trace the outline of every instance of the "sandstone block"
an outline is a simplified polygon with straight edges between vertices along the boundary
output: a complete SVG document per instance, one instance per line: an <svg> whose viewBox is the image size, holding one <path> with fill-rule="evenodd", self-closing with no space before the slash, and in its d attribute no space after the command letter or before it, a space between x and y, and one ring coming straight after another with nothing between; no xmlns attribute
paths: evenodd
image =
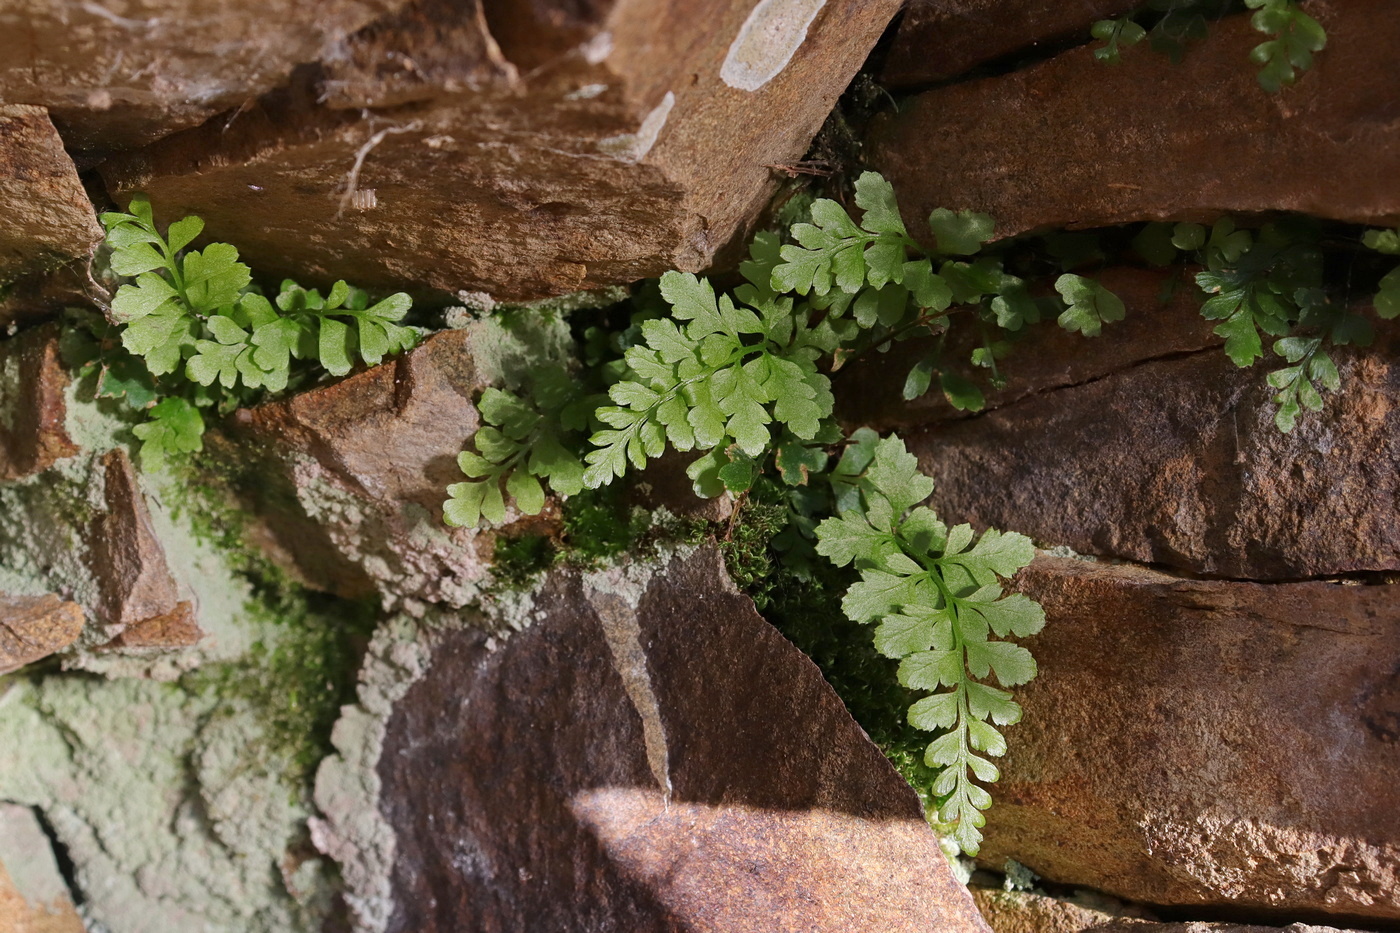
<svg viewBox="0 0 1400 933"><path fill-rule="evenodd" d="M316 280L344 277L364 286L483 290L503 299L531 299L656 275L670 267L698 271L752 224L776 188L770 164L797 161L900 4L895 0L712 0L689 4L628 0L579 8L571 4L438 3L422 0L350 37L317 75L249 109L104 165L103 174L119 199L145 190L162 217L194 212L206 219L208 236L235 243L254 267Z"/></svg>
<svg viewBox="0 0 1400 933"><path fill-rule="evenodd" d="M78 453L65 428L66 406L64 391L70 383L59 354L58 331L53 327L41 327L0 343L0 480L10 481L41 472L58 460Z"/></svg>
<svg viewBox="0 0 1400 933"><path fill-rule="evenodd" d="M1284 927L1195 921L1182 923L1161 922L1144 916L1123 915L1117 910L1110 910L1037 894L973 887L971 891L980 910L995 933L1345 933L1334 928L1295 923Z"/></svg>
<svg viewBox="0 0 1400 933"><path fill-rule="evenodd" d="M83 629L84 617L82 609L74 603L66 602L51 594L37 597L0 595L0 674L5 674L68 647L77 639Z"/></svg>
<svg viewBox="0 0 1400 933"><path fill-rule="evenodd" d="M1282 434L1273 423L1274 406L1263 366L1240 370L1218 349L1148 362L1088 383L1031 396L976 418L930 427L910 439L926 471L937 480L933 503L947 519L1022 531L1046 546L1064 544L1078 551L1233 578L1283 580L1400 569L1400 471L1400 369L1395 364L1396 340L1382 336L1372 348L1340 350L1334 355L1342 374L1342 390L1326 395L1324 411L1301 416L1292 434Z"/></svg>
<svg viewBox="0 0 1400 933"><path fill-rule="evenodd" d="M89 256L103 235L92 206L47 112L43 108L8 103L0 104L0 207L6 220L0 231L0 285L22 276L60 266L72 259ZM20 30L0 28L0 35L18 38ZM0 50L0 63L8 60ZM1 93L0 100L14 100Z"/></svg>
<svg viewBox="0 0 1400 933"><path fill-rule="evenodd" d="M1394 225L1400 217L1400 130L1393 118L1393 91L1386 72L1400 38L1400 24L1387 0L1332 0L1307 6L1328 31L1328 47L1294 86L1274 95L1260 89L1248 51L1263 39L1242 15L1213 24L1208 38L1191 48L1180 65L1139 45L1116 67L1096 62L1088 45L1024 70L929 91L871 128L871 163L894 184L913 235L930 237L926 219L932 208L975 209L993 214L998 237L1041 228L1084 228L1144 220L1210 220L1222 214L1288 210L1357 223Z"/></svg>
<svg viewBox="0 0 1400 933"><path fill-rule="evenodd" d="M727 580L719 554L704 550L690 557L591 574L556 571L528 605L529 626L497 646L482 631L438 625L394 646L382 642L361 687L362 707L350 708L335 732L340 755L321 767L316 795L326 821L313 826L313 838L342 861L363 926L374 917L391 933L483 929L778 931L982 931L986 930L943 856L914 795L855 724L816 668L763 620ZM358 866L354 838L362 840L381 876ZM372 801L345 795L347 787L376 788ZM371 715L383 739L364 743ZM373 783L356 776L367 766L376 772Z"/></svg>
<svg viewBox="0 0 1400 933"><path fill-rule="evenodd" d="M1391 921L1400 916L1400 743L1400 615L1391 586L1231 583L1174 578L1145 568L1042 557L1015 579L1014 587L1044 604L1048 620L1043 632L1026 642L1037 658L1041 674L1018 692L1026 717L1007 734L1009 747L980 858L993 869L1012 857L1044 878L1155 905L1276 911L1275 915L1362 917Z"/></svg>

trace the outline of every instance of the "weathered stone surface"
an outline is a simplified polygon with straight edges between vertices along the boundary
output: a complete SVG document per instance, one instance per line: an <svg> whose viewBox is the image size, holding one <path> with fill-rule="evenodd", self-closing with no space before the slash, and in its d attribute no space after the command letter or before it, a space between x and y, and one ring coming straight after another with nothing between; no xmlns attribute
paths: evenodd
<svg viewBox="0 0 1400 933"><path fill-rule="evenodd" d="M483 631L439 626L413 640L377 647L388 683L364 676L361 708L349 708L335 735L342 756L321 767L316 799L327 816L312 835L343 862L361 927L424 933L462 929L774 931L985 931L965 889L956 883L913 794L859 729L813 665L762 620L727 580L719 554L709 551L589 575L556 571L526 605L532 624L497 648ZM371 800L343 796L351 766L377 770ZM346 841L358 832L372 848L378 875L357 867ZM370 715L380 717L381 738L366 742ZM365 808L383 820L366 834Z"/></svg>
<svg viewBox="0 0 1400 933"><path fill-rule="evenodd" d="M170 217L199 212L211 237L234 242L257 267L315 280L343 276L365 285L483 290L503 299L530 299L654 275L672 267L698 271L750 224L776 188L769 165L798 159L899 5L897 0L842 0L795 2L621 0L595 5L421 2L351 38L310 88L300 88L102 167L119 199L141 189Z"/></svg>
<svg viewBox="0 0 1400 933"><path fill-rule="evenodd" d="M96 518L90 531L91 568L98 582L100 623L115 638L107 647L176 647L194 644L201 635L189 603L183 601L152 520L143 492L125 450L117 447L102 457L106 512Z"/></svg>
<svg viewBox="0 0 1400 933"><path fill-rule="evenodd" d="M1275 408L1262 365L1240 371L1218 350L1143 364L1089 383L1031 397L980 417L932 427L910 440L936 484L934 503L950 519L1019 530L1046 544L1214 575L1250 579L1296 579L1359 571L1400 569L1400 368L1395 362L1400 340L1381 336L1374 347L1334 353L1342 374L1342 390L1326 395L1324 412L1301 415L1292 434L1282 434L1273 423Z"/></svg>
<svg viewBox="0 0 1400 933"><path fill-rule="evenodd" d="M1283 927L1204 922L1168 923L1142 917L1126 916L1070 901L1037 894L973 887L971 892L978 907L994 933L1344 933L1333 928L1296 923Z"/></svg>
<svg viewBox="0 0 1400 933"><path fill-rule="evenodd" d="M911 0L891 44L882 74L882 83L891 88L913 88L958 77L978 65L1019 52L1034 55L1040 45L1066 41L1086 42L1091 24L1101 18L1117 16L1142 6L1131 0L947 0Z"/></svg>
<svg viewBox="0 0 1400 933"><path fill-rule="evenodd" d="M14 804L0 803L0 929L10 933L84 933L85 927L75 908L72 897L60 872L49 842L32 810Z"/></svg>
<svg viewBox="0 0 1400 933"><path fill-rule="evenodd" d="M402 4L403 0L340 0L309 4L270 0L219 0L194 5L177 0L107 0L103 4L55 0L6 0L0 4L0 99L12 103L39 104L51 110L70 145L84 150L111 150L137 146L179 129L196 125L216 113L237 107L285 82L297 65L316 60L344 36Z"/></svg>
<svg viewBox="0 0 1400 933"><path fill-rule="evenodd" d="M0 103L0 207L7 221L0 230L0 284L89 255L103 236L91 204L47 112L43 108ZM0 29L0 35L17 36L16 30ZM0 50L0 61L6 60Z"/></svg>
<svg viewBox="0 0 1400 933"><path fill-rule="evenodd" d="M1181 282L1164 304L1162 296L1168 273L1114 266L1094 276L1124 301L1128 309L1126 320L1107 326L1099 338L1086 338L1046 322L1030 332L1025 347L1015 350L1000 366L1007 383L1001 390L990 387L987 370L971 366L970 357L982 337L974 328L956 327L949 335L943 358L955 362L956 371L983 389L987 412L1042 392L1086 383L1145 362L1218 345L1224 341L1212 333L1213 323L1202 318L1194 289ZM870 354L841 370L837 377L839 414L846 422L905 430L938 421L973 417L977 414L956 410L937 389L911 401L903 400L902 389L909 370L935 347L934 338L897 343L887 354Z"/></svg>
<svg viewBox="0 0 1400 933"><path fill-rule="evenodd" d="M1353 222L1395 224L1400 218L1400 125L1394 120L1394 94L1386 69L1400 40L1400 24L1387 0L1332 0L1308 6L1328 31L1328 47L1294 86L1277 95L1260 89L1248 51L1261 40L1244 16L1219 21L1179 65L1139 45L1115 68L1097 63L1087 45L1027 70L930 91L872 127L871 163L892 181L914 236L930 236L925 217L936 207L985 210L996 217L998 237L1048 227L1089 227L1149 219L1208 220L1220 214L1289 210ZM1288 166L1285 172L1262 171L1269 165Z"/></svg>
<svg viewBox="0 0 1400 933"><path fill-rule="evenodd" d="M1042 557L1017 577L1013 586L1044 604L1048 620L1043 632L1025 642L1037 658L1041 674L1018 692L1025 719L1007 733L1009 747L980 858L993 869L1012 857L1047 880L1080 885L1144 903L1276 910L1282 915L1400 918L1400 607L1391 586L1226 583L1174 578L1145 568Z"/></svg>
<svg viewBox="0 0 1400 933"><path fill-rule="evenodd" d="M65 425L66 406L64 392L69 382L61 362L57 329L43 326L0 343L0 480L10 481L41 472L59 459L77 453L78 449L68 436Z"/></svg>
<svg viewBox="0 0 1400 933"><path fill-rule="evenodd" d="M50 594L42 596L13 596L0 594L0 674L4 674L66 648L78 638L84 623L84 616L81 607Z"/></svg>
<svg viewBox="0 0 1400 933"><path fill-rule="evenodd" d="M441 511L447 485L462 478L455 461L480 422L472 397L484 386L472 347L476 331L457 330L438 333L404 356L327 386L236 414L230 432L266 457L264 513L281 551L291 557L300 575L314 586L347 596L364 596L381 587L387 594L409 594L416 599L462 606L471 600L475 584L488 572L472 530L446 528Z"/></svg>

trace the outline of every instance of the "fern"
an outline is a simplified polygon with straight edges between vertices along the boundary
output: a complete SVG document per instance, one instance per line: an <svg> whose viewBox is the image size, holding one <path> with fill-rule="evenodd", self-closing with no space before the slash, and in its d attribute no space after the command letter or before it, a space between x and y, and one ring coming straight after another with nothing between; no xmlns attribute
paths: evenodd
<svg viewBox="0 0 1400 933"><path fill-rule="evenodd" d="M1152 0L1130 16L1097 21L1091 28L1091 37L1104 43L1093 52L1096 59L1107 64L1118 64L1122 59L1122 51L1139 43L1145 38L1152 49L1180 63L1189 42L1202 40L1208 32L1208 19L1218 18L1230 12L1233 5L1229 0ZM1296 0L1244 0L1244 7L1255 11L1250 22L1256 30L1272 37L1251 49L1250 60L1261 67L1258 76L1259 85L1274 94L1297 80L1298 73L1310 67L1315 53L1326 46L1326 32L1319 23L1299 9ZM1152 22L1149 29L1141 22Z"/></svg>
<svg viewBox="0 0 1400 933"><path fill-rule="evenodd" d="M933 490L933 481L918 472L916 459L896 436L875 443L868 465L850 485L860 493L846 497L838 517L825 519L817 529L817 551L838 566L855 565L862 579L847 592L841 606L848 618L860 623L879 622L874 638L878 652L901 661L898 680L909 689L934 691L910 707L909 722L917 728L938 733L925 752L925 764L940 770L931 792L941 799L939 818L956 826L953 836L965 853L976 854L991 797L976 781L993 782L1000 772L984 755L998 758L1007 748L998 727L1018 722L1022 711L1006 691L983 683L991 674L1002 687L1020 686L1035 676L1036 664L1026 649L1001 639L1034 635L1044 624L1043 609L1023 595L1004 596L999 581L1029 564L1035 552L1025 536L988 530L978 540L968 524L948 529L923 502Z"/></svg>
<svg viewBox="0 0 1400 933"><path fill-rule="evenodd" d="M416 344L419 332L400 323L412 304L402 292L370 305L367 294L338 280L326 296L284 280L274 304L253 287L251 273L230 244L213 243L198 251L187 247L203 232L203 221L193 215L171 224L162 236L147 198L132 199L128 211L102 214L113 273L134 280L119 287L110 307L111 324L94 323L84 369L98 374L97 396L123 399L130 408L148 413L150 421L135 428L144 461L153 468L201 448L205 408L221 413L288 389L292 382L317 375L312 367L297 367L294 361L314 361L325 374L345 375L357 358L370 365Z"/></svg>

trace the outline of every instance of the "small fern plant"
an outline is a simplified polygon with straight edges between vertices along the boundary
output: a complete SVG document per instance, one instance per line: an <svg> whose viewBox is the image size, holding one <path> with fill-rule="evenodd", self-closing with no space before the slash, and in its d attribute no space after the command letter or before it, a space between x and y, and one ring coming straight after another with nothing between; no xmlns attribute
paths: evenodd
<svg viewBox="0 0 1400 933"><path fill-rule="evenodd" d="M859 221L833 199L812 202L809 221L793 225L787 243L772 233L758 234L740 271L744 281L729 293L694 275L670 271L659 280L659 308L642 308L611 344L622 354L578 373L546 368L522 386L484 391L479 407L484 424L459 462L468 479L451 487L443 514L450 525L504 520L510 498L521 512L539 512L548 489L561 496L609 485L669 450L693 453L687 473L698 496L761 494L779 500L782 529L771 544L796 575L810 574L816 558L855 568L862 578L846 594L842 609L855 622L878 623L874 642L881 653L901 661L899 681L912 690L929 692L908 712L911 725L935 733L924 760L937 771L938 813L964 851L976 852L990 796L980 784L997 779L992 759L1006 750L998 727L1016 722L1021 711L1005 688L1024 684L1036 671L1028 651L1004 639L1033 635L1045 621L1039 607L1026 597L1004 594L1001 583L1031 561L1030 540L990 529L978 538L967 524L948 529L923 502L933 487L901 440L862 428L847 437L835 420L832 373L849 359L916 336L937 338L908 373L903 394L910 399L937 388L958 409L982 408L983 393L944 358L944 339L954 327L971 327L984 337L971 362L993 365L1004 337L1048 320L1089 337L1125 315L1123 303L1095 280L1065 270L1046 289L1008 273L1001 249L988 247L994 224L986 214L937 210L928 218L933 249L925 250L907 231L888 182L868 171L854 185Z"/></svg>
<svg viewBox="0 0 1400 933"><path fill-rule="evenodd" d="M251 273L231 244L213 242L201 250L187 248L203 231L203 220L191 215L171 224L163 235L157 226L148 199L135 196L127 211L102 214L112 273L133 280L120 285L111 304L109 320L88 322L92 338L69 355L83 373L96 375L98 397L119 399L148 419L134 427L144 463L155 468L202 449L206 410L224 414L324 375L347 374L358 359L370 365L416 344L419 332L400 323L412 304L402 292L371 305L366 293L338 280L326 295L287 280L271 302L253 285Z"/></svg>

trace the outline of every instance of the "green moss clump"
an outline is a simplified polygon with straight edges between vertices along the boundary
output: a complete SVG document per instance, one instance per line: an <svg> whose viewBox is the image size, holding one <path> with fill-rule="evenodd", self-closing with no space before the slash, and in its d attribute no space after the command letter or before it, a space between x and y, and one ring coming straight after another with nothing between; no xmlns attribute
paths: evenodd
<svg viewBox="0 0 1400 933"><path fill-rule="evenodd" d="M496 581L507 586L519 588L527 585L537 576L550 568L555 563L559 552L553 540L543 534L526 534L513 537L497 537L494 548L493 569Z"/></svg>
<svg viewBox="0 0 1400 933"><path fill-rule="evenodd" d="M563 525L564 557L571 564L589 569L634 548L653 526L651 516L643 510L632 508L627 504L621 486L609 486L594 490L586 490L563 503Z"/></svg>

